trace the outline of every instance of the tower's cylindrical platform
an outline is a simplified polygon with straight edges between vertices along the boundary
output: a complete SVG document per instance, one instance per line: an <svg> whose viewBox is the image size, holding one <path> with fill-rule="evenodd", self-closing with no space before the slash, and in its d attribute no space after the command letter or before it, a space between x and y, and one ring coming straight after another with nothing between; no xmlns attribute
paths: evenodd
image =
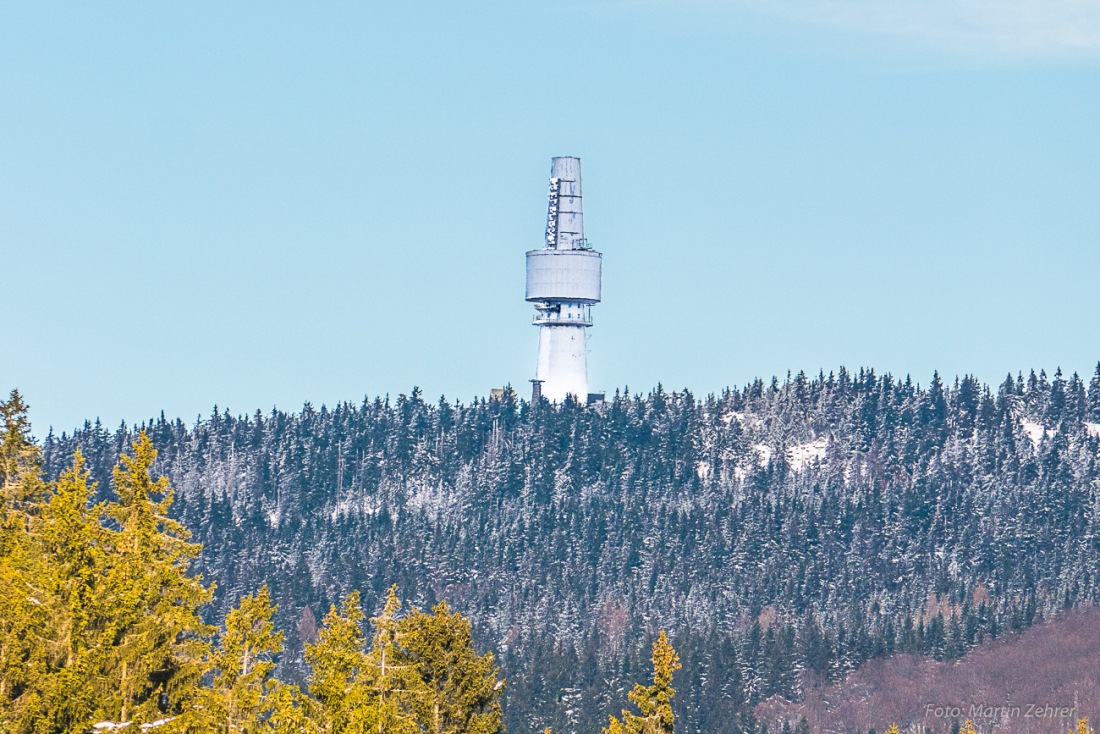
<svg viewBox="0 0 1100 734"><path fill-rule="evenodd" d="M574 249L559 250L541 249L526 252L526 300L534 302L543 301L562 301L592 304L601 301L601 283L602 255L592 250Z"/></svg>

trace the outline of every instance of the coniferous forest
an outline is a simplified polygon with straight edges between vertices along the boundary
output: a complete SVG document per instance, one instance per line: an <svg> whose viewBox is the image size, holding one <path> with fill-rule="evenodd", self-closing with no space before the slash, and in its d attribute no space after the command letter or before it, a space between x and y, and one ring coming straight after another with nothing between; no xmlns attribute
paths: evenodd
<svg viewBox="0 0 1100 734"><path fill-rule="evenodd" d="M111 431L97 424L41 441L42 477L61 486L86 471L90 502L108 502L106 528L125 527L125 487L117 477L119 455L136 452L145 434L159 452L147 465L151 478L165 475L176 493L167 514L193 532L187 543L201 546L178 583L211 602L193 606L203 618L179 624L223 626L244 608L268 609L283 650L270 654L271 675L306 690L318 670L315 650L357 591L366 617L385 617L391 586L416 609L433 609L444 599L472 625L472 649L493 651L503 680L502 717L509 731L597 732L621 709L634 682L649 679L651 646L665 628L683 666L673 677L676 732L759 732L751 706L772 696L796 701L808 685L841 678L867 660L909 651L943 659L1100 597L1100 370L1088 381L1058 372L1011 376L991 387L969 377L922 386L865 369L759 382L700 399L688 391L619 392L602 405L533 405L512 393L467 404L425 400L421 394L241 417L219 407L193 425L164 417ZM186 586L196 572L214 589Z"/></svg>

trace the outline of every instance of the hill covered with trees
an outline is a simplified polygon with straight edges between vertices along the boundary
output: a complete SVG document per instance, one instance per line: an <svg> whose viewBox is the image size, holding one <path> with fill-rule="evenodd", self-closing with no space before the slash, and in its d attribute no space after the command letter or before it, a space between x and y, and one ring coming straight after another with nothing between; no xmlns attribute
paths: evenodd
<svg viewBox="0 0 1100 734"><path fill-rule="evenodd" d="M304 677L304 644L315 637L321 613L352 589L379 601L394 582L417 606L430 607L444 597L471 618L479 647L495 649L507 686L504 719L512 731L540 730L547 723L558 733L598 731L648 665L648 643L667 627L684 666L677 676L677 731L705 733L752 729L751 706L771 696L795 700L815 681L839 679L867 660L902 651L948 659L983 641L1100 597L1100 498L1097 457L1100 441L1100 370L1090 381L1031 373L990 388L969 377L944 384L936 376L926 388L867 370L758 382L706 398L659 388L643 396L623 391L599 406L528 404L513 393L468 404L426 401L418 391L395 399L240 417L219 408L193 426L163 418L109 432L97 424L43 441L46 475L58 477L78 447L103 490L120 453L143 427L161 452L155 466L178 489L173 512L204 546L194 566L217 584L210 621L218 622L241 598L267 583L287 639L280 674Z"/></svg>

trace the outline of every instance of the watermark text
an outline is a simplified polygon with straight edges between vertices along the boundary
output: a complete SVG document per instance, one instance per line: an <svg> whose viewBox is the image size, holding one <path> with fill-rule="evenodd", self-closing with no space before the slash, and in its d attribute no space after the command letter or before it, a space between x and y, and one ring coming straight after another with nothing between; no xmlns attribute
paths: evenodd
<svg viewBox="0 0 1100 734"><path fill-rule="evenodd" d="M1036 703L1016 705L998 705L975 703L968 706L960 705L940 705L928 703L925 710L925 718L961 720L965 719L976 720L1034 719L1075 719L1077 715L1077 706L1064 706Z"/></svg>

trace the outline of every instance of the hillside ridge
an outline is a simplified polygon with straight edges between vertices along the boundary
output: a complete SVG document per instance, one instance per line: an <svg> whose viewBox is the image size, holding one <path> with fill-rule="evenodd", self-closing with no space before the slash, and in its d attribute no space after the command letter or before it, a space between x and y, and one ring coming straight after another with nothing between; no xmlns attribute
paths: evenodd
<svg viewBox="0 0 1100 734"><path fill-rule="evenodd" d="M865 661L905 651L942 659L1100 596L1100 477L1098 471L1100 380L1031 373L990 388L971 377L919 387L910 380L840 369L834 374L763 381L702 398L685 391L616 395L600 406L529 404L511 392L467 405L426 401L418 390L395 399L238 417L219 410L192 426L162 419L145 426L161 453L157 466L179 490L176 511L205 546L199 570L219 583L216 614L267 581L289 634L284 668L298 667L303 635L340 594L357 587L376 605L392 582L421 607L444 597L473 619L481 645L498 650L509 683L505 718L516 731L546 721L558 732L592 731L641 668L656 630L667 628L683 658L676 712L686 731L722 732L768 697L800 698L806 673L839 680ZM135 429L89 425L72 436L49 436L44 445L47 471L56 476L79 445L101 485Z"/></svg>

